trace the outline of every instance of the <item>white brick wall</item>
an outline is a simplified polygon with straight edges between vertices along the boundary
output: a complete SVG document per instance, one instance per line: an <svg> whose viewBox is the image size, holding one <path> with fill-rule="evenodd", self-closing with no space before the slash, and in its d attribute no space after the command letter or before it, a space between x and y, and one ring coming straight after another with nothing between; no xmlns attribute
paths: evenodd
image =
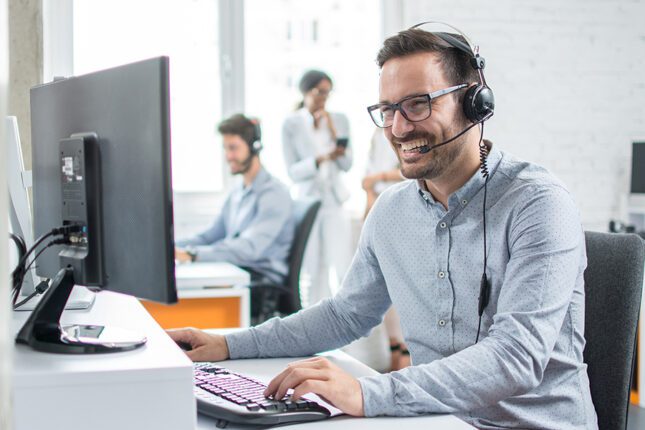
<svg viewBox="0 0 645 430"><path fill-rule="evenodd" d="M645 0L569 0L565 2L553 0L528 1L404 0L399 2L403 10L403 23L406 27L425 20L442 20L458 27L480 46L482 55L487 59L486 77L496 96L496 115L487 125L485 134L501 148L518 156L545 166L564 182L577 200L585 229L605 231L610 218L626 219L631 161L631 142L636 139L645 140Z"/></svg>

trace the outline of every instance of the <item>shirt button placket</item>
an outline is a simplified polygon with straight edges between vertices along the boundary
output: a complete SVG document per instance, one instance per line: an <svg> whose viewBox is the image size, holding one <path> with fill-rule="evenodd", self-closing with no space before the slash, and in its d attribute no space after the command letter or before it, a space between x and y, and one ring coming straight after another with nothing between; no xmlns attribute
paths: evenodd
<svg viewBox="0 0 645 430"><path fill-rule="evenodd" d="M443 214L442 219L439 219L435 231L437 243L436 278L436 310L437 308L436 330L438 330L438 348L448 354L452 349L453 342L451 330L446 330L450 325L451 312L454 302L453 290L450 282L448 269L449 265L450 245L450 226L451 214Z"/></svg>

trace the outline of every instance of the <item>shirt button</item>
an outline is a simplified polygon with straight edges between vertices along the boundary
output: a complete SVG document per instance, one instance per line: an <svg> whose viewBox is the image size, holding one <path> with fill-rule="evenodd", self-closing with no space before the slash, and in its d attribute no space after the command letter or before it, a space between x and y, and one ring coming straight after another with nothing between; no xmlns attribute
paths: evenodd
<svg viewBox="0 0 645 430"><path fill-rule="evenodd" d="M445 320L441 319L443 320L439 320L438 322L439 326L443 326L441 327L445 326L446 323Z"/></svg>
<svg viewBox="0 0 645 430"><path fill-rule="evenodd" d="M464 199L461 201L462 205L465 205L469 202L465 199Z"/></svg>
<svg viewBox="0 0 645 430"><path fill-rule="evenodd" d="M441 222L440 225L441 228L446 228L447 226L446 222Z"/></svg>
<svg viewBox="0 0 645 430"><path fill-rule="evenodd" d="M438 273L438 277L442 279L445 277L445 272L441 271L439 272Z"/></svg>

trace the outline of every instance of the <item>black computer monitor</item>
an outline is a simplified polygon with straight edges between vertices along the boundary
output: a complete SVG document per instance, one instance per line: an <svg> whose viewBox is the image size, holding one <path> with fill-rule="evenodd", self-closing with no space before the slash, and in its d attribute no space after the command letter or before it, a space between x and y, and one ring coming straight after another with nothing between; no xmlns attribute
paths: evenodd
<svg viewBox="0 0 645 430"><path fill-rule="evenodd" d="M173 211L171 175L168 57L159 57L81 76L56 81L32 88L31 94L34 237L40 237L55 228L67 226L69 242L44 251L36 261L38 275L53 279L51 286L17 337L17 341L47 351L81 353L132 349L146 341L139 338L102 341L109 333L108 329L94 326L60 327L58 320L74 284L85 285L166 303L177 302L174 271Z"/></svg>
<svg viewBox="0 0 645 430"><path fill-rule="evenodd" d="M632 194L645 194L645 142L633 142L632 147L632 158L631 181L631 185L630 190Z"/></svg>

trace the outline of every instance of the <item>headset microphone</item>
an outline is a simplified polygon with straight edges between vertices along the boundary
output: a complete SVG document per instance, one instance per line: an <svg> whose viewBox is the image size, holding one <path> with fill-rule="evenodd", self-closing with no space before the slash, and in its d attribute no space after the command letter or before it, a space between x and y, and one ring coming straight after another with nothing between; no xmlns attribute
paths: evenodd
<svg viewBox="0 0 645 430"><path fill-rule="evenodd" d="M460 137L472 128L480 123L481 122L477 122L470 125L459 133L453 137L439 144L435 145L431 147L426 145L426 146L421 147L418 152L422 154L425 154L437 148L447 144L455 140Z"/></svg>

